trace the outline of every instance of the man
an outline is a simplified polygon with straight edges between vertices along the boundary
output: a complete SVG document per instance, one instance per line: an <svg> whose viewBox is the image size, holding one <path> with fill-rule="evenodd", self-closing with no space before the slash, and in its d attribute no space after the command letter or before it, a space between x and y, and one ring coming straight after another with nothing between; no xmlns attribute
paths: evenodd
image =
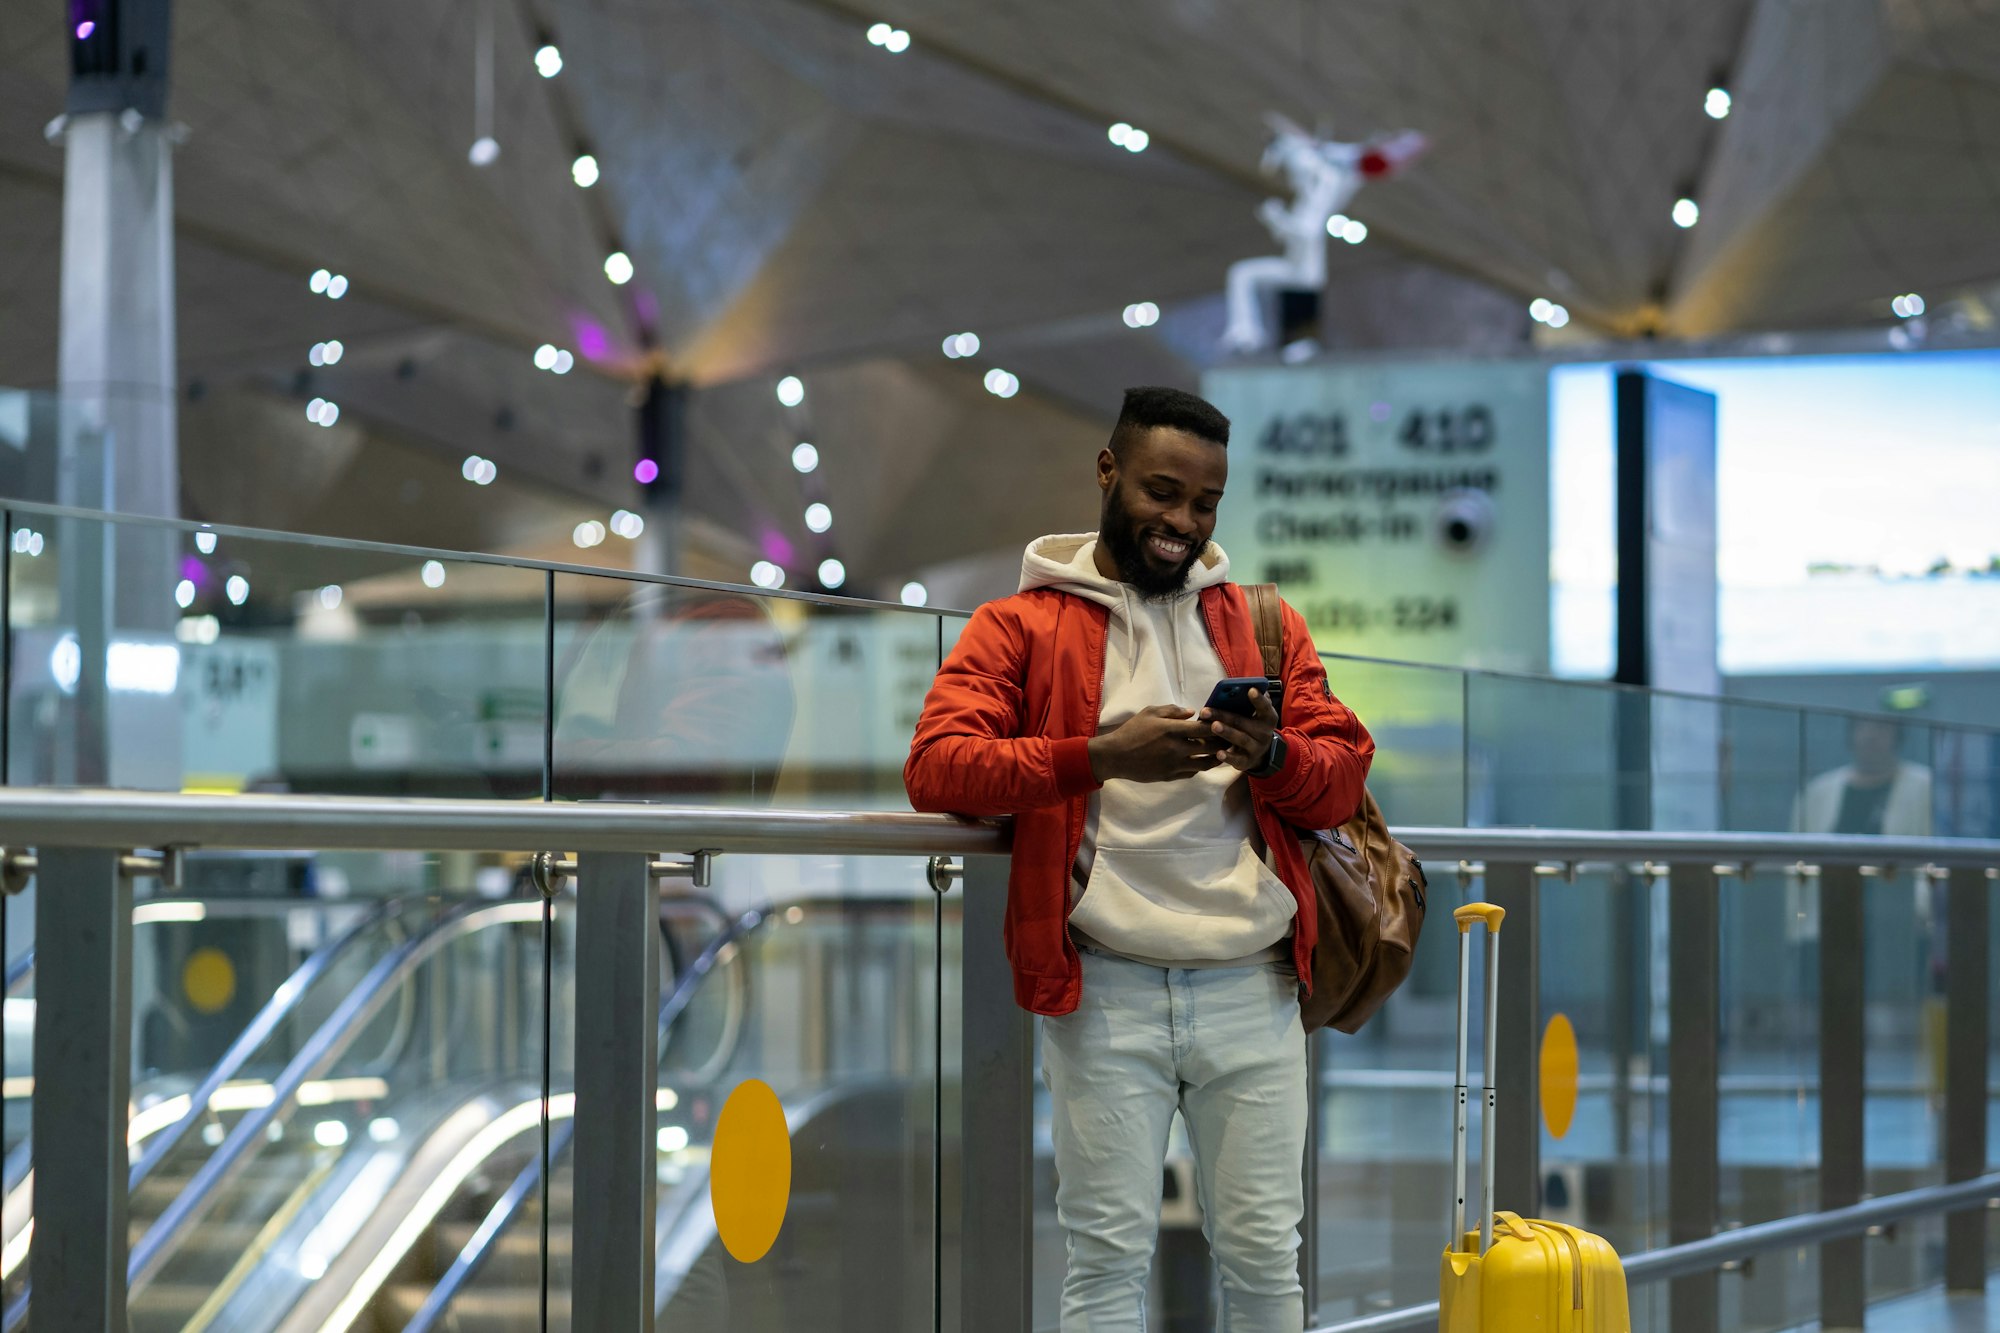
<svg viewBox="0 0 2000 1333"><path fill-rule="evenodd" d="M1809 832L1924 837L1932 833L1932 772L1927 766L1900 759L1901 729L1889 719L1857 716L1848 721L1848 742L1852 762L1815 777L1807 784L1796 823Z"/></svg>
<svg viewBox="0 0 2000 1333"><path fill-rule="evenodd" d="M1210 539L1227 480L1228 419L1201 398L1169 388L1132 389L1096 472L1102 507L1098 533L1041 538L1027 549L1020 593L980 608L940 671L919 723L904 779L916 809L1016 817L1005 937L1019 1004L1044 1016L1044 1072L1053 1097L1058 1216L1069 1243L1061 1312L1064 1333L1137 1330L1158 1226L1165 1145L1176 1108L1188 1127L1206 1232L1222 1281L1221 1327L1229 1333L1297 1333L1304 1317L1297 1262L1308 1088L1298 998L1317 924L1310 876L1293 829L1336 826L1357 810L1374 743L1352 713L1334 698L1302 617L1284 608L1283 718L1258 691L1255 718L1212 714L1202 706L1218 679L1263 674L1252 618L1224 554Z"/></svg>

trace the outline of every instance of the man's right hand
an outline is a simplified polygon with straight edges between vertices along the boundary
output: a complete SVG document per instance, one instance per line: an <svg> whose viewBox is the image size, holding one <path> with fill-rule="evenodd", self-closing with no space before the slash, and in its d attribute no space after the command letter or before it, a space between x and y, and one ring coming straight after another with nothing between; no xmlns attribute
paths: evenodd
<svg viewBox="0 0 2000 1333"><path fill-rule="evenodd" d="M1093 776L1100 782L1117 779L1141 782L1160 782L1184 779L1213 768L1221 762L1214 753L1216 737L1187 709L1163 705L1144 709L1113 730L1096 736L1088 743Z"/></svg>

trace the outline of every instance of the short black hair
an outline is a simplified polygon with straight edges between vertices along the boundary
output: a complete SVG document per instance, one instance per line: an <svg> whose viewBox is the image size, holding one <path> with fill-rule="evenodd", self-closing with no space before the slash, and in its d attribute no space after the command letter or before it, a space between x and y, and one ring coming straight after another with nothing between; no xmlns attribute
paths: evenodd
<svg viewBox="0 0 2000 1333"><path fill-rule="evenodd" d="M1165 427L1184 432L1221 447L1228 446L1230 420L1211 404L1199 396L1175 388L1159 386L1143 386L1126 389L1120 415L1111 436L1110 449L1122 458L1129 443L1148 430Z"/></svg>

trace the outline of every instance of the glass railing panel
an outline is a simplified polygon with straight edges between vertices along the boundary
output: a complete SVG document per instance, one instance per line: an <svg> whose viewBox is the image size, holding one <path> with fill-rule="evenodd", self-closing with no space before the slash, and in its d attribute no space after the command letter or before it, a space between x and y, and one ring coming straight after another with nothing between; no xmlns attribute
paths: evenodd
<svg viewBox="0 0 2000 1333"><path fill-rule="evenodd" d="M1470 827L1533 826L1598 829L1648 826L1651 817L1649 788L1651 717L1648 695L1637 692L1551 680L1472 673L1465 681L1466 822Z"/></svg>
<svg viewBox="0 0 2000 1333"><path fill-rule="evenodd" d="M1734 831L1787 831L1793 829L1804 780L1805 715L1797 709L1757 704L1731 703L1718 704L1721 726L1719 754L1719 828Z"/></svg>
<svg viewBox="0 0 2000 1333"><path fill-rule="evenodd" d="M1324 654L1329 686L1340 700L1355 712L1376 743L1368 786L1388 819L1397 824L1455 826L1465 822L1467 793L1466 676L1449 670Z"/></svg>

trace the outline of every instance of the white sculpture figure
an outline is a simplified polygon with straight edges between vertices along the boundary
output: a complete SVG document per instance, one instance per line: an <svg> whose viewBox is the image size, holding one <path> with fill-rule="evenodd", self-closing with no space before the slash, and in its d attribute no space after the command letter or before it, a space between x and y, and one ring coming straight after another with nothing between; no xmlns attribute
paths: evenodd
<svg viewBox="0 0 2000 1333"><path fill-rule="evenodd" d="M1276 198L1264 200L1257 214L1284 249L1284 255L1244 259L1230 266L1227 284L1228 321L1221 345L1227 353L1251 353L1270 349L1275 339L1263 316L1260 298L1265 290L1284 286L1317 290L1325 283L1329 220L1341 212L1366 181L1392 175L1420 155L1428 145L1424 135L1408 130L1354 144L1315 138L1285 118L1275 115L1267 117L1276 134L1261 163L1266 172L1282 167L1295 195L1289 205Z"/></svg>

